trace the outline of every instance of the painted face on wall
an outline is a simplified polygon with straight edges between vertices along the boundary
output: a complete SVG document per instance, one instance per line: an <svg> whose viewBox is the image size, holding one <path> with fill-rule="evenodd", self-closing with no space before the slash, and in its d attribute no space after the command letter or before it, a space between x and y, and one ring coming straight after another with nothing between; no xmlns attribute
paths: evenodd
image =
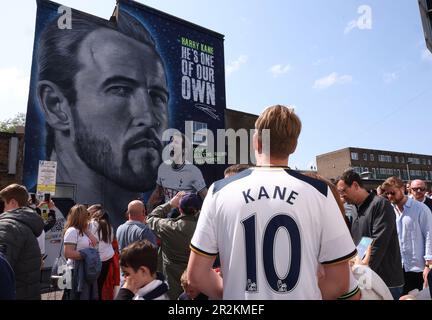
<svg viewBox="0 0 432 320"><path fill-rule="evenodd" d="M105 29L98 29L89 34L82 43L78 51L78 59L81 68L74 78L77 95L76 105L71 106L73 121L71 132L78 154L85 163L94 170L123 187L137 191L149 190L156 179L158 166L161 161L162 142L161 137L168 124L168 93L165 70L161 58L152 46L139 42L113 30Z"/></svg>

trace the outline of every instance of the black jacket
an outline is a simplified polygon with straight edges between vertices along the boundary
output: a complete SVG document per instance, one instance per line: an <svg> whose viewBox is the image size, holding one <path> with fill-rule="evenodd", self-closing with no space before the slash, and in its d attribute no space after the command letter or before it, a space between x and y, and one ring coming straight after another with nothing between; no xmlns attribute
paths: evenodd
<svg viewBox="0 0 432 320"><path fill-rule="evenodd" d="M42 232L44 225L42 218L31 208L24 207L9 211L0 214L0 252L2 252L10 264L15 273L16 287L16 299L41 299L40 287L41 263L41 252L38 243L37 238Z"/></svg>
<svg viewBox="0 0 432 320"><path fill-rule="evenodd" d="M399 244L396 225L396 219L394 210L389 201L372 193L370 193L363 203L357 207L357 212L353 212L353 217L351 229L351 233L355 244L358 245L363 236L370 237L375 240L372 246L371 255L369 265L382 279L388 287L395 287L404 285L404 278Z"/></svg>
<svg viewBox="0 0 432 320"><path fill-rule="evenodd" d="M425 201L423 202L427 207L428 205L428 207L431 211L432 213L432 199L431 199L427 197L425 197Z"/></svg>

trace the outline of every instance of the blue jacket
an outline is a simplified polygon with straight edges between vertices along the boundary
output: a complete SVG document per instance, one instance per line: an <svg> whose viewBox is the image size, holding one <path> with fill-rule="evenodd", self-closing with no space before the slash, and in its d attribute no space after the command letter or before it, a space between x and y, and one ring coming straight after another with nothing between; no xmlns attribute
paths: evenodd
<svg viewBox="0 0 432 320"><path fill-rule="evenodd" d="M0 253L0 300L14 300L16 297L15 280L15 276L13 271L10 265L3 254Z"/></svg>
<svg viewBox="0 0 432 320"><path fill-rule="evenodd" d="M98 287L97 280L100 274L102 265L99 254L98 250L94 248L86 248L79 251L83 259L81 260L75 260L75 263L73 276L72 283L71 300L98 300Z"/></svg>

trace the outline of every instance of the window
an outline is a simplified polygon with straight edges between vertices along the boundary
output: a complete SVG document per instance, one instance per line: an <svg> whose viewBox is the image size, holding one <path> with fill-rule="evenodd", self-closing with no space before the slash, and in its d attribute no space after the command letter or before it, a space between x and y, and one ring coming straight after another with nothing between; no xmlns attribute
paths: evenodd
<svg viewBox="0 0 432 320"><path fill-rule="evenodd" d="M426 160L428 161L428 165L431 165L431 160L430 159Z"/></svg>
<svg viewBox="0 0 432 320"><path fill-rule="evenodd" d="M358 153L356 152L351 152L351 159L354 160L358 160Z"/></svg>
<svg viewBox="0 0 432 320"><path fill-rule="evenodd" d="M368 157L366 153L363 153L363 160L366 161L368 160Z"/></svg>
<svg viewBox="0 0 432 320"><path fill-rule="evenodd" d="M394 170L389 168L379 168L379 174L383 176L389 177L394 175Z"/></svg>
<svg viewBox="0 0 432 320"><path fill-rule="evenodd" d="M399 163L399 157L397 156L395 156L395 162L398 163Z"/></svg>
<svg viewBox="0 0 432 320"><path fill-rule="evenodd" d="M362 172L362 168L360 167L354 167L351 169L355 172L360 175Z"/></svg>
<svg viewBox="0 0 432 320"><path fill-rule="evenodd" d="M426 159L423 158L422 160L422 164L425 165L426 165L427 161L426 163Z"/></svg>
<svg viewBox="0 0 432 320"><path fill-rule="evenodd" d="M392 157L389 155L378 155L378 161L383 162L392 162Z"/></svg>
<svg viewBox="0 0 432 320"><path fill-rule="evenodd" d="M420 159L418 158L410 157L409 156L407 161L411 163L412 164L420 164Z"/></svg>
<svg viewBox="0 0 432 320"><path fill-rule="evenodd" d="M207 124L202 122L193 121L193 144L198 144L207 145Z"/></svg>
<svg viewBox="0 0 432 320"><path fill-rule="evenodd" d="M400 178L401 178L401 174L400 169L394 169L394 175L399 177Z"/></svg>
<svg viewBox="0 0 432 320"><path fill-rule="evenodd" d="M374 161L374 154L370 154L370 161Z"/></svg>
<svg viewBox="0 0 432 320"><path fill-rule="evenodd" d="M404 163L405 162L404 157L401 157L400 160L401 163Z"/></svg>

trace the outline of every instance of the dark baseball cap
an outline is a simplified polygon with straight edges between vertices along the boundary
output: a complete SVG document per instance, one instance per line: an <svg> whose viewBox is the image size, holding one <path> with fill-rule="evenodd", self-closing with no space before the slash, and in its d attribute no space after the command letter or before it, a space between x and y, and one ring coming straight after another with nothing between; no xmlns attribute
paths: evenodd
<svg viewBox="0 0 432 320"><path fill-rule="evenodd" d="M200 196L198 194L194 193L186 193L181 199L179 204L179 208L184 212L188 214L191 209L196 209L192 211L197 211L201 209L202 204L202 200Z"/></svg>

